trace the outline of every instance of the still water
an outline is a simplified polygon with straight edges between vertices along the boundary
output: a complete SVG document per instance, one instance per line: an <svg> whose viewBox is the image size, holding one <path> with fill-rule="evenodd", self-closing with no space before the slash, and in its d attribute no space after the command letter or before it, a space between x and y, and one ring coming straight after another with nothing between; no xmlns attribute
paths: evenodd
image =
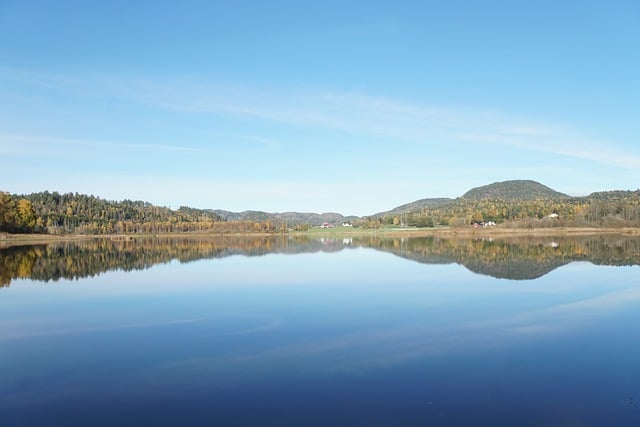
<svg viewBox="0 0 640 427"><path fill-rule="evenodd" d="M639 426L640 414L640 238L591 236L577 239L451 240L433 238L308 240L283 237L252 239L136 239L122 242L102 240L72 244L6 247L0 251L0 426L263 425L300 426Z"/></svg>

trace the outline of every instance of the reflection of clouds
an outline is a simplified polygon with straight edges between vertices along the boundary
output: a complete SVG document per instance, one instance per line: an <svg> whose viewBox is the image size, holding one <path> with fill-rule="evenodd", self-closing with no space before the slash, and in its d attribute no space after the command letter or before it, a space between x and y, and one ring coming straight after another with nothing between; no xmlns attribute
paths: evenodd
<svg viewBox="0 0 640 427"><path fill-rule="evenodd" d="M245 335L259 333L273 330L277 329L282 325L282 321L278 320L279 319L275 319L259 325L258 326L245 329L240 329L242 330L228 332L227 335Z"/></svg>
<svg viewBox="0 0 640 427"><path fill-rule="evenodd" d="M640 288L633 288L615 292L614 292L600 296L586 299L566 304L562 304L548 309L546 310L553 313L564 313L566 314L573 311L578 311L588 309L604 310L616 308L620 305L626 303L640 300Z"/></svg>
<svg viewBox="0 0 640 427"><path fill-rule="evenodd" d="M94 332L106 332L131 329L160 327L199 322L205 319L204 317L196 318L149 322L141 322L100 326L78 327L65 328L61 329L39 330L33 330L31 325L26 332L19 330L19 326L13 325L10 331L8 329L6 334L0 335L0 341L5 340L36 337L52 336L72 334L76 334ZM41 323L48 322L45 318Z"/></svg>
<svg viewBox="0 0 640 427"><path fill-rule="evenodd" d="M229 385L240 385L258 381L264 376L277 375L277 372L300 375L312 374L320 372L328 373L344 371L362 371L384 365L391 365L427 354L441 352L441 346L451 338L434 328L419 324L412 324L393 328L389 328L363 333L355 332L327 338L305 337L301 341L251 351L246 348L247 342L240 343L238 348L221 344L221 350L210 352L200 357L186 357L146 367L131 377L127 390L133 389L142 395L152 390L181 387L202 387L222 389Z"/></svg>
<svg viewBox="0 0 640 427"><path fill-rule="evenodd" d="M312 358L318 361L313 368L332 371L337 370L362 370L374 367L397 364L431 355L442 355L476 349L488 349L504 347L520 339L557 334L570 329L580 328L623 307L640 301L640 289L628 289L569 303L559 304L544 308L478 322L462 322L453 324L429 325L414 323L362 332L354 332L322 339L312 337L300 342L275 347L253 353L233 356L233 363L246 363L283 361L300 358Z"/></svg>
<svg viewBox="0 0 640 427"><path fill-rule="evenodd" d="M553 333L572 328L578 327L598 317L604 316L625 305L640 301L640 288L632 288L568 303L560 304L546 308L521 314L510 319L506 324L511 332L520 333Z"/></svg>
<svg viewBox="0 0 640 427"><path fill-rule="evenodd" d="M356 317L339 318L327 324L333 327L345 324L359 329L346 332L316 329L312 320L303 314L288 320L298 325L288 324L279 318L268 315L221 312L209 315L149 322L131 322L124 324L40 331L48 319L38 319L34 323L7 324L0 334L0 341L35 336L101 332L141 328L163 327L184 324L185 328L180 330L198 343L197 348L180 348L171 342L166 345L167 353L136 366L133 372L127 372L126 382L113 387L142 395L152 390L167 390L183 387L204 387L221 390L231 386L242 386L283 372L299 376L365 371L433 357L446 357L450 355L472 355L474 351L500 350L534 339L547 337L573 329L582 329L619 310L637 305L640 300L640 283L632 277L627 289L612 290L608 285L589 289L607 293L566 302L579 294L581 285L560 280L538 283L538 287L489 286L461 291L461 284L450 288L435 286L422 296L447 298L420 303L421 313L408 313L388 319L379 318L371 311L357 313L367 306L348 307ZM496 302L495 291L510 296L504 303L506 308L511 301L529 305L519 311L515 309L490 311L487 301ZM542 292L556 300L542 307L534 307L540 300L526 298ZM312 309L321 312L328 309L329 301L321 300ZM432 313L446 307L452 310L441 314ZM400 305L409 301L403 296ZM563 289L559 296L557 288ZM269 301L265 307L272 308Z"/></svg>
<svg viewBox="0 0 640 427"><path fill-rule="evenodd" d="M514 326L510 328L510 331L518 335L536 335L549 334L558 331L558 326L549 324L550 325L528 325Z"/></svg>
<svg viewBox="0 0 640 427"><path fill-rule="evenodd" d="M513 344L519 340L547 336L582 327L625 306L640 301L640 289L627 289L568 303L564 303L502 317L498 316L485 321L429 324L424 322L416 322L339 334L323 338L309 334L289 343L271 344L252 350L246 349L247 342L239 343L237 348L230 347L208 356L184 359L150 369L144 376L145 387L158 381L169 381L164 377L167 372L180 372L179 378L170 379L184 385L191 382L206 384L215 376L217 380L250 381L279 367L289 372L297 370L300 375L309 372L325 372L362 371L400 364L430 356L442 356L475 350L499 349ZM285 325L276 319L259 326L235 334L251 333L260 334Z"/></svg>
<svg viewBox="0 0 640 427"><path fill-rule="evenodd" d="M245 318L256 319L258 324L247 328L241 328L236 330L222 331L218 331L218 335L246 335L264 332L276 329L281 326L282 322L277 319L264 319L258 316L225 315L221 316L204 316L182 319L161 320L148 322L135 322L119 324L101 325L51 329L43 329L50 323L48 318L37 321L22 322L23 326L15 323L0 335L0 341L6 340L28 338L66 335L75 334L109 332L149 328L157 328L171 326L191 324L216 320L220 322L228 321L230 317L236 320L239 318Z"/></svg>
<svg viewBox="0 0 640 427"><path fill-rule="evenodd" d="M445 328L417 323L408 324L362 332L354 332L322 339L311 338L304 341L275 347L254 353L235 356L232 362L249 364L256 363L284 363L302 358L313 359L314 363L299 363L302 367L313 366L313 370L334 371L361 371L376 367L392 365L430 355L439 355L462 349L470 343L472 337L464 336L464 331L455 327Z"/></svg>
<svg viewBox="0 0 640 427"><path fill-rule="evenodd" d="M307 332L292 336L292 326L275 317L219 313L214 316L143 323L132 323L110 327L80 328L55 332L60 333L89 332L198 323L198 332L192 336L198 344L196 349L167 344L168 353L135 366L118 384L111 384L102 392L116 396L125 390L128 396L144 398L153 392L155 396L174 394L177 390L200 389L218 393L245 387L283 375L301 377L363 372L422 360L426 358L460 355L471 356L475 351L500 350L532 339L552 336L570 329L582 328L622 308L636 305L640 298L640 289L630 288L569 302L556 303L545 307L518 312L510 315L483 313L481 321L466 321L460 309L445 318L432 318L422 316L414 321L406 322L406 316L393 325L390 321L382 321L373 326L363 326L358 330L325 336L314 333L313 325L304 325L304 319L298 319ZM44 391L34 395L14 396L13 401L29 401L48 398L48 393ZM72 377L67 379L71 384L78 379Z"/></svg>
<svg viewBox="0 0 640 427"><path fill-rule="evenodd" d="M236 359L249 361L265 358L282 358L304 356L312 356L356 348L372 347L374 352L386 344L397 341L404 342L414 337L425 337L425 333L429 333L428 340L438 339L439 332L419 324L414 324L391 328L386 328L368 332L355 332L323 339L311 338L302 342L269 349L253 354L241 356Z"/></svg>

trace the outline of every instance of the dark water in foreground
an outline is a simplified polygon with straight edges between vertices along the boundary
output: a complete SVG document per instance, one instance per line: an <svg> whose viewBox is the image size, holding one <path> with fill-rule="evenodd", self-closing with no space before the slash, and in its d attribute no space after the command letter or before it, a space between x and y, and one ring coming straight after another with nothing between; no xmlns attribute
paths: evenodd
<svg viewBox="0 0 640 427"><path fill-rule="evenodd" d="M637 238L597 238L496 241L420 239L316 240L264 239L109 241L0 249L0 354L0 426L206 425L431 426L638 426L640 421L640 245Z"/></svg>

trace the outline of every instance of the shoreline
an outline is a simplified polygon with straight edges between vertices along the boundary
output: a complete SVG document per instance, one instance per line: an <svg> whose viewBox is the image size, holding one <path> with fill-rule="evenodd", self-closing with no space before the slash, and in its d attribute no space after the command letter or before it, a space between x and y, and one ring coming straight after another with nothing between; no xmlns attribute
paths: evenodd
<svg viewBox="0 0 640 427"><path fill-rule="evenodd" d="M360 230L336 228L330 229L314 229L307 231L294 231L287 233L183 233L85 235L16 234L0 233L0 247L22 245L81 241L97 239L107 239L117 241L128 241L138 238L208 238L212 239L230 237L250 238L254 237L289 236L318 238L325 237L354 237L361 236L398 237L419 237L436 236L445 238L506 237L557 237L595 235L605 234L610 235L615 234L627 236L640 236L640 228L555 227L551 228L503 228L499 227L491 228L450 228L397 229L389 228Z"/></svg>

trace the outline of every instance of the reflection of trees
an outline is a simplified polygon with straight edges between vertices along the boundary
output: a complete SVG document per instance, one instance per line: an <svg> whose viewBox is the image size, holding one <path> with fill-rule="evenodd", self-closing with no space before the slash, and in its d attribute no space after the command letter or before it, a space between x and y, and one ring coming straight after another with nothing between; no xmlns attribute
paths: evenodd
<svg viewBox="0 0 640 427"><path fill-rule="evenodd" d="M145 269L159 263L165 263L175 260L183 263L206 258L220 258L234 255L257 256L269 253L295 253L301 251L301 247L319 251L325 246L318 242L290 238L275 235L262 237L178 238L132 238L125 240L98 239L71 243L57 243L46 245L18 246L0 249L0 285L8 285L13 278L25 278L44 281L64 279L74 279L96 275L109 270L122 270L127 271Z"/></svg>
<svg viewBox="0 0 640 427"><path fill-rule="evenodd" d="M275 235L262 237L170 238L131 238L119 241L99 239L70 243L57 243L45 245L18 246L0 249L0 285L7 286L14 278L28 278L41 281L78 278L92 276L111 270L137 270L172 261L187 262L201 259L226 257L234 255L259 256L271 253L291 254L322 251L338 251L348 247L366 247L391 253L417 262L434 264L459 263L474 272L495 277L520 280L537 278L558 267L574 261L586 261L603 265L640 265L640 237L598 236L563 238L475 239L446 239L437 237L403 238L355 237L347 241L326 239L322 240Z"/></svg>
<svg viewBox="0 0 640 427"><path fill-rule="evenodd" d="M375 247L409 259L424 263L459 263L474 272L500 278L523 280L540 277L556 268L574 261L587 261L601 265L640 265L640 238L603 235L581 237L486 239L445 239L432 237L412 239L395 239L377 242Z"/></svg>

